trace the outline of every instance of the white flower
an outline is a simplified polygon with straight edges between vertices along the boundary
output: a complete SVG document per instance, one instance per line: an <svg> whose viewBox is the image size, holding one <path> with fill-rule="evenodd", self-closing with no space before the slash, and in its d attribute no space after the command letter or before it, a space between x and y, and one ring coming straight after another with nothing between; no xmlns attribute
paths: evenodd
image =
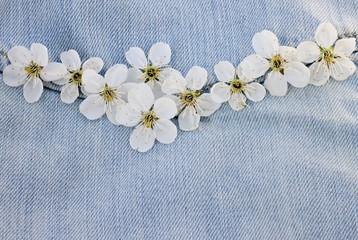
<svg viewBox="0 0 358 240"><path fill-rule="evenodd" d="M202 87L206 84L207 80L207 71L203 68L196 66L192 67L184 79L180 74L172 74L171 77L165 80L162 87L163 92L167 94L173 94L168 97L174 99L176 103L180 113L178 118L180 130L189 131L197 129L199 127L199 123L201 116L208 116L215 112L222 104L216 102L211 99L211 94L207 93L203 93Z"/></svg>
<svg viewBox="0 0 358 240"><path fill-rule="evenodd" d="M94 69L88 69L83 72L82 81L83 86L85 90L88 94L87 98L80 104L80 112L85 115L88 119L93 120L97 119L101 117L106 113L107 117L112 123L117 125L119 124L116 120L115 116L120 106L125 103L125 98L127 93L132 86L137 84L124 83L127 77L128 72L126 66L121 64L117 64L108 69L104 77L100 76Z"/></svg>
<svg viewBox="0 0 358 240"><path fill-rule="evenodd" d="M246 97L250 100L255 102L260 101L264 98L266 94L266 90L261 84L256 82L252 82L255 78L248 78L242 74L242 68L240 64L237 68L235 72L234 66L230 62L226 61L222 61L214 66L214 70L217 77L220 82L216 83L211 89L211 95L212 99L216 102L221 103L229 101L229 103L233 110L239 110L243 109L246 105Z"/></svg>
<svg viewBox="0 0 358 240"><path fill-rule="evenodd" d="M148 60L142 49L137 47L131 47L125 54L128 63L133 67L128 70L128 81L139 83L145 83L149 85L152 89L154 93L155 97L159 97L163 95L161 91L161 86L164 80L174 72L178 72L168 66L171 58L171 50L169 45L161 42L157 42L150 49L148 55Z"/></svg>
<svg viewBox="0 0 358 240"><path fill-rule="evenodd" d="M15 46L8 51L8 57L11 63L12 64L5 67L3 73L3 79L6 84L13 87L24 85L23 90L24 97L27 102L32 103L38 101L42 94L43 90L43 85L42 81L52 81L60 79L66 74L66 67L60 63L50 62L48 60L48 52L46 47L38 43L31 44L30 50L22 46Z"/></svg>
<svg viewBox="0 0 358 240"><path fill-rule="evenodd" d="M122 106L121 107L117 114L117 121L125 126L132 127L136 126L130 137L130 144L132 148L141 152L145 152L152 148L156 138L160 143L169 144L173 142L177 135L177 127L169 120L176 116L177 110L176 105L174 101L168 98L164 97L154 100L154 95L150 87L143 83L128 91L128 103Z"/></svg>
<svg viewBox="0 0 358 240"><path fill-rule="evenodd" d="M79 55L75 50L71 49L71 50L61 53L60 57L62 62L67 68L67 73L63 79L53 82L59 85L65 85L61 89L61 100L66 103L72 103L78 98L79 94L79 86L83 91L82 84L82 78L83 72L87 69L92 69L98 73L102 69L103 65L103 61L101 58L95 57L89 59L82 64Z"/></svg>
<svg viewBox="0 0 358 240"><path fill-rule="evenodd" d="M310 66L311 74L310 83L317 86L325 84L328 80L330 76L339 81L347 79L350 76L355 72L356 68L355 64L348 58L356 48L356 39L352 38L342 39L338 40L337 31L331 23L326 22L319 25L315 34L315 42L309 41L305 41L298 45L297 49L298 51L298 59L303 62L308 63L315 62Z"/></svg>
<svg viewBox="0 0 358 240"><path fill-rule="evenodd" d="M265 74L269 70L264 83L265 88L274 96L282 96L286 95L288 86L287 83L288 82L295 87L301 88L306 86L308 84L310 76L310 71L305 65L297 60L297 51L295 48L286 46L279 46L278 40L275 34L267 30L264 30L254 35L252 42L253 47L256 53L245 58L241 65L243 74L251 78L257 78Z"/></svg>

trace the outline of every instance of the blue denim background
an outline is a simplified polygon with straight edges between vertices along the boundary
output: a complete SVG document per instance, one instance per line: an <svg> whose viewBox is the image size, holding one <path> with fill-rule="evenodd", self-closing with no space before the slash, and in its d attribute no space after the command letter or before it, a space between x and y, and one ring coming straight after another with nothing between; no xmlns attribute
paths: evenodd
<svg viewBox="0 0 358 240"><path fill-rule="evenodd" d="M177 140L171 145L156 144L152 150L144 154L132 150L128 144L131 129L112 125L106 118L89 122L78 110L80 99L70 106L61 102L57 86L49 84L38 104L27 104L23 98L21 88L11 88L0 82L0 239L334 239L358 239L358 128L358 73L344 82L333 81L322 87L309 86L303 89L290 88L288 95L283 98L267 97L261 102L239 112L233 112L227 104L209 118L205 118L196 132L179 132ZM210 82L214 82L213 66L220 60L228 60L236 64L246 56L254 52L250 44L254 33L264 29L275 32L283 44L296 46L302 40L313 39L315 28L323 21L331 21L340 34L358 31L358 2L353 0L298 0L294 1L254 0L219 0L215 1L197 0L93 1L55 0L1 0L0 5L0 45L7 49L15 45L29 46L34 42L40 42L48 46L51 58L58 61L60 52L73 48L84 58L99 56L105 60L105 70L114 63L125 63L124 52L132 46L139 46L147 51L154 42L163 41L171 44L173 55L171 65L185 73L195 64L208 69Z"/></svg>

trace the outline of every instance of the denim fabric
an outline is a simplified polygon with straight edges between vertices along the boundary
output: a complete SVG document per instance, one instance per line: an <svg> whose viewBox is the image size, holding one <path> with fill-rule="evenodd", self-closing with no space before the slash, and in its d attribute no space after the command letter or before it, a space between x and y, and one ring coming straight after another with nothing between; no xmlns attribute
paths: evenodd
<svg viewBox="0 0 358 240"><path fill-rule="evenodd" d="M105 118L89 122L78 110L80 99L70 106L61 102L57 86L48 83L40 102L28 105L23 98L21 88L11 88L0 82L0 239L329 239L358 239L358 74L342 82L333 81L322 87L307 86L303 89L290 88L287 96L282 98L268 96L261 102L235 113L227 104L210 117L203 120L199 129L194 132L179 132L177 140L172 145L156 144L152 150L144 154L132 150L129 145L130 128L114 126ZM354 0L296 0L292 1L258 0L195 0L131 0L93 0L89 1L69 0L1 0L0 5L0 44L6 50L15 45L29 46L36 41L48 46L52 60L58 60L61 52L74 47L83 58L98 56L105 60L105 70L114 63L125 63L124 52L132 46L139 46L147 51L154 42L163 41L170 44L173 54L171 65L185 73L195 64L208 69L210 82L214 82L213 66L220 60L227 60L237 64L244 57L254 52L251 46L251 39L254 33L267 28L276 33L282 44L297 46L300 41L312 39L319 23L329 21L338 28L339 35L358 31L358 2Z"/></svg>

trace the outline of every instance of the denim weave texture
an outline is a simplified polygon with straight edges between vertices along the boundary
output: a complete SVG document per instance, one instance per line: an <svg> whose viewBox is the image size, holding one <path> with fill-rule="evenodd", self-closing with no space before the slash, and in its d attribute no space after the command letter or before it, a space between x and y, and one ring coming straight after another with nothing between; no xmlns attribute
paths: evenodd
<svg viewBox="0 0 358 240"><path fill-rule="evenodd" d="M112 125L106 117L90 122L78 110L81 99L70 105L61 102L58 85L47 84L39 103L29 104L23 99L21 88L10 88L0 81L0 239L168 239L172 240L181 239L322 239L343 240L358 239L358 73L343 82L332 80L322 87L308 86L304 89L290 88L287 96L281 98L268 95L263 101L236 113L226 104L210 117L203 119L198 130L193 132L179 131L176 141L169 145L156 143L153 149L143 154L131 149L129 145L130 128ZM296 46L303 40L313 40L315 30L321 22L330 21L341 35L358 31L358 1L352 0L164 0L1 0L0 5L0 45L4 51L16 45L30 47L31 43L38 42L47 46L51 60L58 61L60 53L72 48L78 51L82 59L97 56L105 61L103 73L113 64L126 62L124 54L131 46L141 47L147 52L151 45L159 41L168 43L172 50L171 66L185 74L194 64L208 69L210 83L215 83L214 64L225 59L236 65L245 57L255 52L251 46L252 35L266 28L277 35L282 45Z"/></svg>

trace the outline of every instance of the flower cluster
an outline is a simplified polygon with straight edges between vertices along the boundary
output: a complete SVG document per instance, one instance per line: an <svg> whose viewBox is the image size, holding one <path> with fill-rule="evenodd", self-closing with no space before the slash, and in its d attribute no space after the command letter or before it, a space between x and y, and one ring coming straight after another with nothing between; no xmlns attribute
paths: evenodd
<svg viewBox="0 0 358 240"><path fill-rule="evenodd" d="M177 126L170 120L177 116L180 130L191 131L198 128L201 117L209 116L219 109L222 103L228 102L231 108L236 111L243 109L248 106L247 101L258 102L264 99L267 90L273 96L283 96L287 94L288 84L301 89L309 84L317 86L325 84L331 77L339 81L345 80L355 72L356 66L349 58L356 48L356 38L338 39L337 30L329 23L321 23L315 33L315 41L304 41L296 48L288 46L281 46L275 34L265 29L253 36L252 45L256 53L245 57L236 68L229 61L221 61L215 65L214 70L218 82L211 86L207 86L208 73L203 67L193 66L184 77L180 72L169 66L171 58L171 50L168 44L160 42L153 45L146 56L143 50L137 47L130 48L125 54L127 60L131 67L121 64L117 64L109 68L103 76L99 74L104 64L101 58L94 57L82 62L78 53L72 49L60 54L61 63L49 62L47 48L37 42L31 45L30 50L21 46L15 46L6 53L11 64L4 68L3 79L6 84L13 87L23 85L23 91L26 102L33 103L39 100L43 91L43 81L50 81L61 86L61 100L68 104L72 103L80 96L80 90L86 97L79 106L80 111L87 119L94 120L106 115L111 123L135 128L130 137L130 147L141 152L147 151L153 147L155 140L165 144L171 144L177 137Z"/></svg>

